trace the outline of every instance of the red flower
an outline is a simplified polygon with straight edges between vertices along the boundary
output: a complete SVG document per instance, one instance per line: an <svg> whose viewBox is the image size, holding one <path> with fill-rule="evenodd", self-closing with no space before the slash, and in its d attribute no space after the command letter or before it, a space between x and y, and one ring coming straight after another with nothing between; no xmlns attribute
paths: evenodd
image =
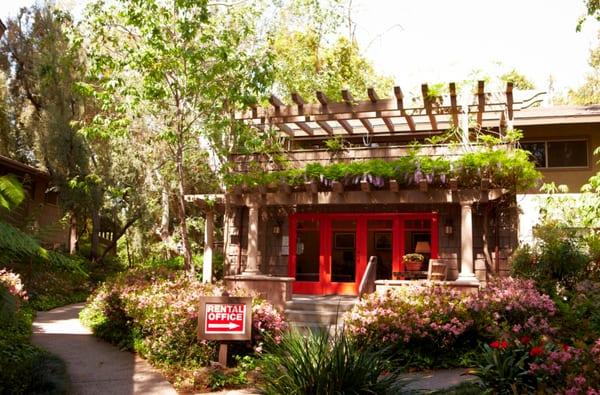
<svg viewBox="0 0 600 395"><path fill-rule="evenodd" d="M535 357L541 355L543 352L543 348L539 346L535 347L533 347L530 351L530 355Z"/></svg>
<svg viewBox="0 0 600 395"><path fill-rule="evenodd" d="M490 347L496 349L500 348L500 342L498 341L494 341L490 343Z"/></svg>
<svg viewBox="0 0 600 395"><path fill-rule="evenodd" d="M530 343L531 342L531 338L528 336L522 336L519 340L521 344L526 345Z"/></svg>
<svg viewBox="0 0 600 395"><path fill-rule="evenodd" d="M570 346L566 344L565 344L563 344L562 347L563 351L567 352L568 350L569 352Z"/></svg>
<svg viewBox="0 0 600 395"><path fill-rule="evenodd" d="M500 344L500 348L502 349L506 349L508 346L508 342L505 340L503 340Z"/></svg>

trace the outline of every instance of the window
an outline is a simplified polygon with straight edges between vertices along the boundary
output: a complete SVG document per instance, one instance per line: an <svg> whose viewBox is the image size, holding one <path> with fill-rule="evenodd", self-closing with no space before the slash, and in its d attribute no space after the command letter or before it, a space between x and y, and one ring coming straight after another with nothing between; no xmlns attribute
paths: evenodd
<svg viewBox="0 0 600 395"><path fill-rule="evenodd" d="M522 142L520 147L530 152L537 168L554 168L577 167L588 167L588 153L587 140L556 140L553 141Z"/></svg>

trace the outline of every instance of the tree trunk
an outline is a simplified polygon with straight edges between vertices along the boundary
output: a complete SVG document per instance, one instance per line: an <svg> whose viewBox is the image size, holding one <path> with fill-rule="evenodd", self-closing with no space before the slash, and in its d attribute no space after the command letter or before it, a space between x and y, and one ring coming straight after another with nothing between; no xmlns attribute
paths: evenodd
<svg viewBox="0 0 600 395"><path fill-rule="evenodd" d="M485 261L486 271L486 281L489 281L490 274L492 273L493 263L489 248L489 217L491 209L490 205L488 204L484 207L483 222L483 252Z"/></svg>
<svg viewBox="0 0 600 395"><path fill-rule="evenodd" d="M110 251L112 251L117 245L118 241L135 222L140 218L140 214L137 214L127 222L119 232L114 234L113 239L110 244L106 247L101 256L99 260L102 261Z"/></svg>
<svg viewBox="0 0 600 395"><path fill-rule="evenodd" d="M167 259L171 258L173 252L171 246L171 233L169 228L170 222L170 212L169 189L167 184L165 180L160 171L156 171L156 176L159 182L159 186L161 190L161 216L160 227L158 231L159 235L164 246L166 246L166 257Z"/></svg>
<svg viewBox="0 0 600 395"><path fill-rule="evenodd" d="M91 241L90 258L92 262L96 262L98 260L99 238L100 227L101 225L99 210L92 206L91 214L92 220Z"/></svg>
<svg viewBox="0 0 600 395"><path fill-rule="evenodd" d="M70 255L74 255L76 253L77 249L78 236L77 229L77 219L75 213L71 212L73 213L70 213L70 219L69 242L69 251Z"/></svg>
<svg viewBox="0 0 600 395"><path fill-rule="evenodd" d="M185 201L184 197L185 195L184 180L183 157L183 148L179 146L177 154L178 189L177 199L180 217L180 229L183 247L184 261L184 267L190 276L195 275L195 268L193 264L191 249L188 235L186 219Z"/></svg>

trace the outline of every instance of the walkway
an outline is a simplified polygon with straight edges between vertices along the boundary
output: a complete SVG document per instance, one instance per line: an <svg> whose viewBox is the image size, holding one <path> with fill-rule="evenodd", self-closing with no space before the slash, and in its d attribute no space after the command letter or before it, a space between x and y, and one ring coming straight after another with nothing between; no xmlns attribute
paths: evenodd
<svg viewBox="0 0 600 395"><path fill-rule="evenodd" d="M58 308L47 312L39 312L33 326L32 342L37 345L57 355L66 362L71 382L71 393L79 395L130 395L134 394L173 395L177 394L171 385L144 360L138 356L129 352L119 351L116 347L94 337L89 330L80 324L78 316L85 304L81 303Z"/></svg>

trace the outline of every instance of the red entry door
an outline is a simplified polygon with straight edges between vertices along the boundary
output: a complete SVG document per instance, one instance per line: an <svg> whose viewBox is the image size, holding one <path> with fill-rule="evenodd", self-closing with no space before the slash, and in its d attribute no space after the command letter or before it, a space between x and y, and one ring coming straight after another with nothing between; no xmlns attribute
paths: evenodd
<svg viewBox="0 0 600 395"><path fill-rule="evenodd" d="M300 294L327 294L356 295L370 255L378 255L378 277L383 278L391 278L392 272L401 270L401 258L405 250L404 224L406 218L430 218L432 234L437 232L437 221L431 219L437 215L431 213L417 214L375 213L364 214L346 213L327 214L303 213L290 215L289 242L289 275L295 279L292 292ZM437 257L437 237L432 237L432 251Z"/></svg>

